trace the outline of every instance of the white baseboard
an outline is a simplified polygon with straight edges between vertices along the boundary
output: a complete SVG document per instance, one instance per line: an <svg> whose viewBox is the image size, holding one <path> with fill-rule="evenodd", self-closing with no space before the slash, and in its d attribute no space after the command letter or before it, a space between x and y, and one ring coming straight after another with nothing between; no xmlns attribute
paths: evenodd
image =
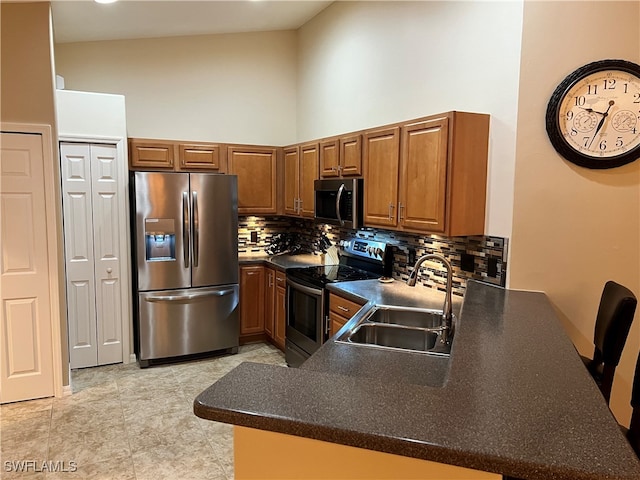
<svg viewBox="0 0 640 480"><path fill-rule="evenodd" d="M67 396L72 395L72 390L71 385L64 385L63 388L62 396L64 397Z"/></svg>
<svg viewBox="0 0 640 480"><path fill-rule="evenodd" d="M130 354L129 358L129 362L131 363L135 363L137 360L135 353L131 353L133 354Z"/></svg>

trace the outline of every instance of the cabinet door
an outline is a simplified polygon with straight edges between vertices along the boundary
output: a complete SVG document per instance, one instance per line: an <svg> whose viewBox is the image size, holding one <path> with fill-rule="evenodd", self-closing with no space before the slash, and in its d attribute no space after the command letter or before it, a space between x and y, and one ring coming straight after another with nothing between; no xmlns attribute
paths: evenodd
<svg viewBox="0 0 640 480"><path fill-rule="evenodd" d="M320 142L320 176L323 178L331 178L340 176L339 165L339 143L337 139Z"/></svg>
<svg viewBox="0 0 640 480"><path fill-rule="evenodd" d="M300 214L304 217L313 218L315 213L315 204L314 181L318 179L319 167L319 151L318 144L312 144L301 146L300 169L299 195L300 201Z"/></svg>
<svg viewBox="0 0 640 480"><path fill-rule="evenodd" d="M362 175L362 158L361 135L353 135L355 136L344 137L340 139L340 172L342 176L358 176Z"/></svg>
<svg viewBox="0 0 640 480"><path fill-rule="evenodd" d="M244 266L240 268L240 324L241 322L240 335L246 335L264 333L265 284L264 277L265 275L263 266Z"/></svg>
<svg viewBox="0 0 640 480"><path fill-rule="evenodd" d="M396 207L397 207L400 146L400 127L394 127L385 129L370 131L364 134L363 156L364 160L364 223L368 226L395 227L397 223Z"/></svg>
<svg viewBox="0 0 640 480"><path fill-rule="evenodd" d="M140 169L146 170L153 169L170 170L174 169L175 145L172 141L162 141L138 139L130 139L129 149L130 161L130 166L131 170Z"/></svg>
<svg viewBox="0 0 640 480"><path fill-rule="evenodd" d="M225 170L223 162L223 157L220 145L214 144L193 144L181 143L178 145L179 165L179 169L188 171L193 169L212 171L215 173L224 173Z"/></svg>
<svg viewBox="0 0 640 480"><path fill-rule="evenodd" d="M238 215L263 214L277 214L276 190L277 148L228 146L228 155L229 173L238 176Z"/></svg>
<svg viewBox="0 0 640 480"><path fill-rule="evenodd" d="M91 145L91 167L93 207L93 243L95 268L97 343L97 365L122 362L122 321L120 256L120 237L124 232L119 231L122 224L120 216L124 214L119 208L120 200L119 196L117 164L117 148L113 145Z"/></svg>
<svg viewBox="0 0 640 480"><path fill-rule="evenodd" d="M299 189L299 151L298 147L292 147L284 149L284 210L286 215L298 215Z"/></svg>
<svg viewBox="0 0 640 480"><path fill-rule="evenodd" d="M349 319L338 314L332 311L329 313L330 317L330 337L334 336L337 332L343 326L347 323Z"/></svg>
<svg viewBox="0 0 640 480"><path fill-rule="evenodd" d="M90 146L85 144L60 144L65 240L66 289L68 310L67 317L69 333L69 355L71 368L79 368L97 365L97 348L94 257L93 234L93 197L91 187L91 161Z"/></svg>
<svg viewBox="0 0 640 480"><path fill-rule="evenodd" d="M402 152L400 177L399 216L400 227L405 229L434 232L444 232L445 226L445 215L447 164L448 118L435 119L403 127L402 132Z"/></svg>
<svg viewBox="0 0 640 480"><path fill-rule="evenodd" d="M276 274L274 269L270 268L265 268L266 285L265 286L265 300L264 304L265 308L265 331L268 336L273 339L274 335L275 313L275 301L276 283L275 278Z"/></svg>
<svg viewBox="0 0 640 480"><path fill-rule="evenodd" d="M285 347L286 314L286 277L284 273L280 272L276 272L276 285L275 308L275 330L274 339L277 346L283 351Z"/></svg>

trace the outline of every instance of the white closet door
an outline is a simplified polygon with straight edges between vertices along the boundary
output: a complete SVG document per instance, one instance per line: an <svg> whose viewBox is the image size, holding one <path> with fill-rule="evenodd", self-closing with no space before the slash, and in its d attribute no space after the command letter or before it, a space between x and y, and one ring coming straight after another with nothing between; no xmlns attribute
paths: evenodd
<svg viewBox="0 0 640 480"><path fill-rule="evenodd" d="M97 365L96 309L92 215L92 191L90 146L83 144L68 144L64 143L60 145L62 173L64 225L67 303L67 311L69 338L70 368L77 368Z"/></svg>
<svg viewBox="0 0 640 480"><path fill-rule="evenodd" d="M96 292L97 353L97 362L99 365L122 362L122 338L120 264L120 215L117 196L118 190L117 151L114 145L91 145L91 164L93 207L93 231Z"/></svg>
<svg viewBox="0 0 640 480"><path fill-rule="evenodd" d="M53 357L47 242L43 140L41 135L2 133L0 143L0 198L1 244L0 288L1 298L0 338L0 403L50 396L54 395Z"/></svg>

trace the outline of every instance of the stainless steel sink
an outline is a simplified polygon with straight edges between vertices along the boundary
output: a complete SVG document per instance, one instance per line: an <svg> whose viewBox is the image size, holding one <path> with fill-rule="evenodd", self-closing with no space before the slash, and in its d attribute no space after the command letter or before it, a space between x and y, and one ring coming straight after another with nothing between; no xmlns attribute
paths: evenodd
<svg viewBox="0 0 640 480"><path fill-rule="evenodd" d="M418 351L426 352L433 349L438 338L438 333L422 329L405 328L401 326L390 324L362 323L358 326L348 338L348 342Z"/></svg>
<svg viewBox="0 0 640 480"><path fill-rule="evenodd" d="M443 315L441 311L437 310L424 309L405 307L375 305L365 318L365 321L379 323L392 324L405 326L432 329L441 327L443 321L442 317Z"/></svg>
<svg viewBox="0 0 640 480"><path fill-rule="evenodd" d="M406 307L375 305L357 322L353 328L343 333L336 341L341 343L371 347L447 356L450 354L453 332L449 332L448 343L444 341L443 315L441 311Z"/></svg>

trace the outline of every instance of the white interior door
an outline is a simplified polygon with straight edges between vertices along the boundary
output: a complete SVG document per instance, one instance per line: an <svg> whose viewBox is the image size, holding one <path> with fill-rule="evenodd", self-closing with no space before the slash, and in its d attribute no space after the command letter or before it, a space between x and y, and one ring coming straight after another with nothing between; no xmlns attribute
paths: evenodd
<svg viewBox="0 0 640 480"><path fill-rule="evenodd" d="M2 302L0 328L0 403L50 396L54 395L54 367L51 319L51 304L49 278L45 192L43 142L42 135L2 133L0 145L0 196L1 240L0 293Z"/></svg>
<svg viewBox="0 0 640 480"><path fill-rule="evenodd" d="M91 145L91 165L93 208L93 231L96 293L97 355L97 364L102 365L122 361L122 337L121 303L120 240L120 212L118 206L118 190L117 151L115 145Z"/></svg>
<svg viewBox="0 0 640 480"><path fill-rule="evenodd" d="M121 312L122 306L120 274L120 215L118 204L117 150L115 145L93 145L78 143L60 143L62 169L68 316L70 360L71 369L121 362L123 353Z"/></svg>
<svg viewBox="0 0 640 480"><path fill-rule="evenodd" d="M96 305L95 297L94 253L93 248L91 160L89 145L81 144L60 144L63 198L67 307L70 365L71 369L97 365Z"/></svg>

